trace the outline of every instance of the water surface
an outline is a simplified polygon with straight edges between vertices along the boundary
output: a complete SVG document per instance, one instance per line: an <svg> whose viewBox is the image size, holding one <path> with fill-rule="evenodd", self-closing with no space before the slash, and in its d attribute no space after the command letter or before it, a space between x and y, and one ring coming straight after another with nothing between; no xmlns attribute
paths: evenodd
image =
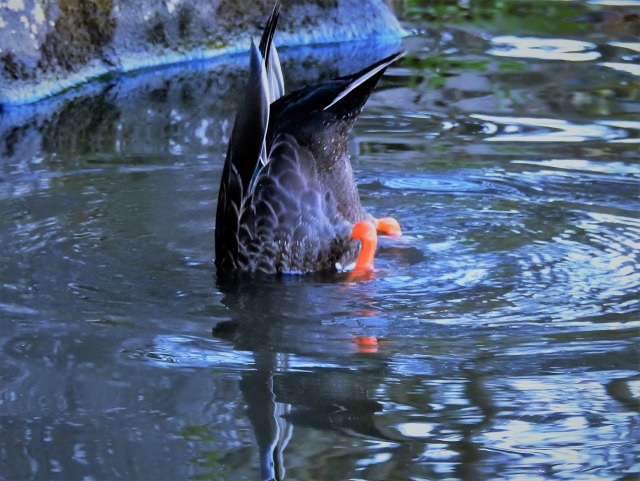
<svg viewBox="0 0 640 481"><path fill-rule="evenodd" d="M0 268L0 479L123 479L452 480L637 479L639 430L640 198L637 5L631 2L508 2L488 6L433 7L424 2L408 2L398 10L412 36L403 41L408 56L389 69L356 125L352 143L353 163L364 204L376 215L393 215L403 224L404 238L382 240L373 277L355 282L344 275L287 277L222 287L217 284L212 261L215 200L232 121L245 74L245 56L132 75L85 87L86 91L0 114L0 196L2 261ZM288 85L295 86L355 70L398 46L358 44L282 51ZM378 347L357 346L357 336L377 337Z"/></svg>

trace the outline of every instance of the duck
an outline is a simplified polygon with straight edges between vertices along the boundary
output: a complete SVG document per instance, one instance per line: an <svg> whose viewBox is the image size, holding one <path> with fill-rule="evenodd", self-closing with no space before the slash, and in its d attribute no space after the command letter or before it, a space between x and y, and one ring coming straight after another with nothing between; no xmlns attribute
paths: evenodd
<svg viewBox="0 0 640 481"><path fill-rule="evenodd" d="M296 274L324 271L353 270L359 272L373 271L378 234L400 236L402 232L398 222L391 217L375 218L362 205L351 164L348 142L353 125L378 81L388 67L404 55L401 51L382 59L355 73L306 86L286 94L279 56L273 41L280 13L280 2L277 1L266 23L258 47L252 39L249 52L250 68L243 99L238 108L230 137L219 188L215 226L215 264L218 277L223 278L237 273Z"/></svg>

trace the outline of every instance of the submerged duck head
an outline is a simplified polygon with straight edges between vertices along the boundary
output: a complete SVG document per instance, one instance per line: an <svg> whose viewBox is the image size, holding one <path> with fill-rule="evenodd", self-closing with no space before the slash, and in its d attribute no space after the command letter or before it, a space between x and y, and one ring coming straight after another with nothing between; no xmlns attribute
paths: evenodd
<svg viewBox="0 0 640 481"><path fill-rule="evenodd" d="M243 101L238 110L231 137L221 179L216 218L216 265L219 277L239 272L298 273L339 269L355 262L356 269L372 269L377 231L390 234L401 233L397 223L389 230L390 222L380 222L367 213L362 206L351 167L347 141L353 125L375 85L388 66L403 55L398 53L385 58L354 74L307 86L285 95L282 71L273 38L279 15L279 4L276 4L263 32L259 47L252 42L250 53L251 63Z"/></svg>

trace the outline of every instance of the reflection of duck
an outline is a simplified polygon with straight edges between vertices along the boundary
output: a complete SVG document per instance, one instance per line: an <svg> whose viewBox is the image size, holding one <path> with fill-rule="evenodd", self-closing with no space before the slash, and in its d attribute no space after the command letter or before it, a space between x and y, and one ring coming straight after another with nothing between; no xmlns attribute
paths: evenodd
<svg viewBox="0 0 640 481"><path fill-rule="evenodd" d="M288 354L254 351L255 368L242 374L240 387L259 450L261 481L281 481L285 479L286 449L291 439L297 440L295 426L343 433L352 436L389 441L393 441L378 429L375 423L375 415L383 410L383 405L371 398L383 376L377 370L359 371L344 369L312 368L290 373L287 366ZM346 474L336 479L347 479Z"/></svg>
<svg viewBox="0 0 640 481"><path fill-rule="evenodd" d="M377 233L400 234L399 225L392 219L374 219L362 207L350 164L347 142L351 128L372 90L387 67L403 54L397 53L374 63L360 72L299 89L285 96L281 69L276 50L272 42L279 14L277 3L263 33L259 48L252 43L250 52L251 68L244 99L237 114L222 175L216 218L216 266L220 275L238 271L275 273L332 270L356 261L356 269L371 270L377 241ZM355 238L363 244L358 255L358 247Z"/></svg>
<svg viewBox="0 0 640 481"><path fill-rule="evenodd" d="M353 315L353 322L330 322L337 314L353 309L354 295L342 284L331 281L332 275L323 281L323 274L307 276L284 277L288 282L278 279L240 279L220 286L230 319L217 323L212 330L213 337L229 342L236 352L251 353L253 361L250 369L242 369L240 388L259 451L262 480L285 480L285 465L291 469L296 460L297 444L305 439L305 429L312 429L369 439L392 441L376 424L376 416L384 408L374 397L388 370L387 359L382 351L374 355L362 353L351 341L355 333L380 334L387 331L388 326L377 324L368 329L364 316ZM353 476L333 471L333 479L347 479Z"/></svg>

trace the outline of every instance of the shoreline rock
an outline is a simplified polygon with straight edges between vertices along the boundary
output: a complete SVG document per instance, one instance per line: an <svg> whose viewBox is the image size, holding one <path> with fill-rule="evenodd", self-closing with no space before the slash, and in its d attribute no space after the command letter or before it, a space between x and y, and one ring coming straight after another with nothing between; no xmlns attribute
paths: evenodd
<svg viewBox="0 0 640 481"><path fill-rule="evenodd" d="M115 76L147 68L208 59L247 50L250 39L258 35L273 5L273 1L201 0L166 0L162 2L123 0L0 0L0 109L32 103L104 77ZM384 0L296 0L284 3L276 43L280 47L402 37L406 33Z"/></svg>

